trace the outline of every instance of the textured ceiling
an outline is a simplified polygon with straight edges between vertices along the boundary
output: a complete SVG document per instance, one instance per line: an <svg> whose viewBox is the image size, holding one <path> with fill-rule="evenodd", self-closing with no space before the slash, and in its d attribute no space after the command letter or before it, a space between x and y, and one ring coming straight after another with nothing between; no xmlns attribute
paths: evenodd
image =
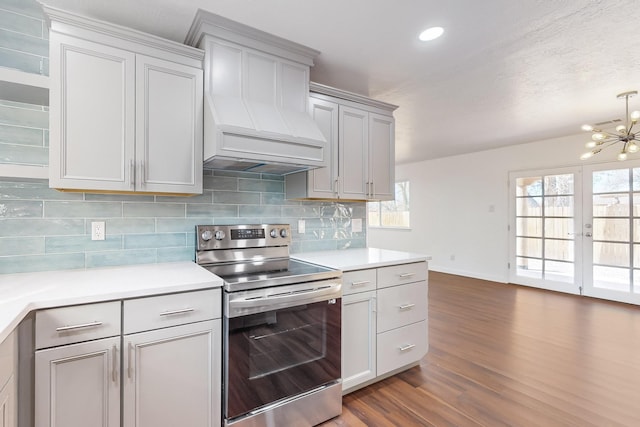
<svg viewBox="0 0 640 427"><path fill-rule="evenodd" d="M435 158L578 133L580 124L624 117L624 102L616 99L616 93L640 89L640 8L636 0L248 0L43 0L46 4L183 42L198 7L322 51L312 70L312 80L396 104L396 161L400 163ZM417 42L417 35L423 28L436 25L445 27L445 36L428 44ZM631 109L640 109L640 97L631 99Z"/></svg>

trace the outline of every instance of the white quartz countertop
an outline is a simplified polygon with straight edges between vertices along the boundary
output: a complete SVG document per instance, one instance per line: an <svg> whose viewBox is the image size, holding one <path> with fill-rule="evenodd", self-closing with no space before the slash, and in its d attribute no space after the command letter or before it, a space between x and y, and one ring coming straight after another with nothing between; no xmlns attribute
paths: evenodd
<svg viewBox="0 0 640 427"><path fill-rule="evenodd" d="M293 254L292 257L300 260L346 271L359 270L363 269L418 262L431 260L430 256L414 253L381 249L373 248L364 248L360 249L353 249L329 251L323 251Z"/></svg>
<svg viewBox="0 0 640 427"><path fill-rule="evenodd" d="M140 297L223 286L223 280L193 262L167 263L75 270L54 271L0 275L0 344L29 312L37 309Z"/></svg>

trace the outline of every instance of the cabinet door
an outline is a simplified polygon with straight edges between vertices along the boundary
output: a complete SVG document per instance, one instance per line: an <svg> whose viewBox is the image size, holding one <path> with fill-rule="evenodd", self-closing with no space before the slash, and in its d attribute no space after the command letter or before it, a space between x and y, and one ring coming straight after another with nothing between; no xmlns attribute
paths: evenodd
<svg viewBox="0 0 640 427"><path fill-rule="evenodd" d="M393 117L373 113L369 113L369 181L371 186L370 193L370 198L378 200L395 200L395 142L394 140L395 136L394 121Z"/></svg>
<svg viewBox="0 0 640 427"><path fill-rule="evenodd" d="M338 194L337 180L338 176L338 105L332 102L313 98L310 98L310 112L327 142L325 156L329 157L329 163L327 167L315 169L308 172L308 197L329 198L336 198Z"/></svg>
<svg viewBox="0 0 640 427"><path fill-rule="evenodd" d="M202 70L195 68L147 56L136 55L136 190L140 191L174 193L202 194L202 113L203 81Z"/></svg>
<svg viewBox="0 0 640 427"><path fill-rule="evenodd" d="M35 427L120 427L120 391L119 354L120 337L110 338L36 351L35 356Z"/></svg>
<svg viewBox="0 0 640 427"><path fill-rule="evenodd" d="M135 117L135 55L130 52L52 32L50 38L51 81L50 97L51 101L50 118L50 161L49 165L50 187L57 188L132 191L131 166L134 157Z"/></svg>
<svg viewBox="0 0 640 427"><path fill-rule="evenodd" d="M368 134L369 130L368 123L368 113L358 109L344 106L340 106L339 134L340 144L339 153L340 161L339 166L340 184L340 197L348 199L363 199L367 197L368 191Z"/></svg>
<svg viewBox="0 0 640 427"><path fill-rule="evenodd" d="M359 385L376 377L376 291L372 291L342 296L342 377L343 381L342 385L343 393L351 392Z"/></svg>
<svg viewBox="0 0 640 427"><path fill-rule="evenodd" d="M14 377L13 375L4 386L4 388L0 388L0 427L16 427L17 423L16 414L16 406L17 402L16 397L16 389Z"/></svg>
<svg viewBox="0 0 640 427"><path fill-rule="evenodd" d="M124 370L123 375L124 391L123 395L124 427L173 427L178 426L201 427L220 426L221 395L220 363L221 357L221 319L202 322L124 336Z"/></svg>

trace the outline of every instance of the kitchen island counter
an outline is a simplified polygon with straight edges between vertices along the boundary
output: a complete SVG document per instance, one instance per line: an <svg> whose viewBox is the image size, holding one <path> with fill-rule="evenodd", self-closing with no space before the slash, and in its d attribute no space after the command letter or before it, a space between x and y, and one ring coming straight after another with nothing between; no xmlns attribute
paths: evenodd
<svg viewBox="0 0 640 427"><path fill-rule="evenodd" d="M360 248L356 249L322 251L293 254L291 256L299 260L334 268L344 271L349 271L411 263L427 261L432 257L415 253L398 251L375 248Z"/></svg>
<svg viewBox="0 0 640 427"><path fill-rule="evenodd" d="M75 270L53 271L31 273L7 274L0 275L0 343L6 338L29 312L38 309L132 298L211 288L222 286L222 279L193 262L176 262Z"/></svg>

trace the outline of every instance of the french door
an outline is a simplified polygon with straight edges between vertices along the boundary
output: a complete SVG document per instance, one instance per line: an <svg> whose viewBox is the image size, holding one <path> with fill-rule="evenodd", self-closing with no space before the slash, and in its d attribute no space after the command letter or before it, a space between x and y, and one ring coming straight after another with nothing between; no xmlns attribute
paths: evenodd
<svg viewBox="0 0 640 427"><path fill-rule="evenodd" d="M511 210L510 241L510 282L640 305L640 161L629 161L531 172L515 172L510 175Z"/></svg>

